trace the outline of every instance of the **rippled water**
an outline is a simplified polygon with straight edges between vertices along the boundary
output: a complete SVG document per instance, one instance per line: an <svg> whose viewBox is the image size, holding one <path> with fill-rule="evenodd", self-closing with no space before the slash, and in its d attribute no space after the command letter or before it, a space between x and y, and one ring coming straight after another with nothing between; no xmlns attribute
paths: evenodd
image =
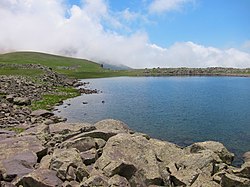
<svg viewBox="0 0 250 187"><path fill-rule="evenodd" d="M236 77L146 77L140 78L120 77L118 78L92 79L83 81L90 81L90 88L95 88L103 92L99 94L85 95L65 101L63 105L58 107L60 113L55 113L67 117L70 122L89 122L93 123L103 119L112 118L121 120L128 124L131 129L149 134L153 137L170 141L185 146L198 141L213 140L222 142L231 151L237 154L236 164L240 162L240 156L242 153L250 150L250 78ZM82 104L86 102L89 104Z"/></svg>

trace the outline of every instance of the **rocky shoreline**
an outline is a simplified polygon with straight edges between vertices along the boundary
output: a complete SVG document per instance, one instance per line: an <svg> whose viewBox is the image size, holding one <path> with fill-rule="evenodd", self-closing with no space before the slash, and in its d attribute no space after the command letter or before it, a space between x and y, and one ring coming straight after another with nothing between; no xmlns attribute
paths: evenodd
<svg viewBox="0 0 250 187"><path fill-rule="evenodd" d="M228 151L221 143L211 141L195 143L187 147L182 148L172 143L151 138L148 135L132 131L122 122L110 119L101 121L93 125L85 123L57 123L49 124L41 123L27 129L23 132L19 134L5 130L0 130L0 174L1 186L46 187L53 187L58 186L69 187L120 186L134 187L139 186L167 186L171 187L178 186L185 186L198 187L202 186L213 187L250 187L250 152L245 154L245 162L240 168L236 168L230 165L233 159L233 154ZM40 111L42 116L45 113Z"/></svg>
<svg viewBox="0 0 250 187"><path fill-rule="evenodd" d="M195 143L187 147L182 148L172 143L151 138L148 135L132 131L127 125L122 122L110 119L101 121L95 124L79 123L65 123L66 119L55 116L52 112L45 110L38 110L32 111L29 107L33 101L41 99L43 93L53 93L53 86L81 86L79 82L64 77L55 73L49 69L45 69L46 73L41 80L47 84L40 84L24 77L12 76L0 76L0 97L1 101L0 112L0 187L7 187L17 186L22 187L91 187L98 186L109 187L165 186L217 187L250 187L250 151L244 154L244 163L239 169L231 165L234 155L227 150L221 143L211 141ZM90 90L80 89L81 93L89 94L99 92L96 90ZM22 129L22 131L11 131L14 129Z"/></svg>

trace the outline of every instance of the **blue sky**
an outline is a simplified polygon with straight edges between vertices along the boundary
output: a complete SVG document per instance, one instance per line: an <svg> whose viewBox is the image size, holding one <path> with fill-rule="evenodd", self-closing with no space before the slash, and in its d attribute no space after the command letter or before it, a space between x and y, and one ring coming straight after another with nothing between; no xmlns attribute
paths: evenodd
<svg viewBox="0 0 250 187"><path fill-rule="evenodd" d="M25 0L0 0L0 16L6 18L0 20L0 51L4 52L20 50L29 50L46 52L89 59L94 61L115 64L124 64L133 67L183 67L209 67L214 66L237 67L241 68L250 67L250 0L129 0Z"/></svg>
<svg viewBox="0 0 250 187"><path fill-rule="evenodd" d="M148 5L153 1L131 0L110 0L106 1L111 11L121 11L128 9L129 11L143 15L151 22L149 23L142 23L138 21L133 24L133 30L143 30L147 33L151 42L164 47L168 47L176 42L192 41L200 44L223 48L234 47L240 47L245 41L250 40L250 0L205 0L187 1L187 4L183 3L182 8L176 11L175 10L165 11L154 14L148 14ZM82 4L81 0L68 0L68 4L72 5L76 4L80 6Z"/></svg>

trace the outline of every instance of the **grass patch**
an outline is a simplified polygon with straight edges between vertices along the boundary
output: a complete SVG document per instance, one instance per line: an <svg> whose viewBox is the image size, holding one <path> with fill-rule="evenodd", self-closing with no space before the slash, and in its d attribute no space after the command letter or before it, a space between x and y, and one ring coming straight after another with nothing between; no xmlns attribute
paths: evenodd
<svg viewBox="0 0 250 187"><path fill-rule="evenodd" d="M35 77L44 73L42 70L34 69L20 69L12 67L8 67L10 68L0 68L0 75L16 75L30 77Z"/></svg>
<svg viewBox="0 0 250 187"><path fill-rule="evenodd" d="M75 78L74 74L77 73L81 72L82 77L80 78L84 78L87 76L83 75L87 72L95 72L104 71L104 70L100 65L100 64L90 61L82 59L73 58L54 55L42 53L32 52L16 52L12 53L9 53L0 55L0 64L38 64L52 68L55 72L67 75L67 76ZM11 75L12 72L7 72ZM14 74L19 72L13 72L13 75Z"/></svg>
<svg viewBox="0 0 250 187"><path fill-rule="evenodd" d="M66 99L76 97L80 95L80 94L77 89L76 89L72 87L56 87L54 91L54 94L45 94L42 96L42 100L32 102L31 109L33 110L42 109L51 110L52 107Z"/></svg>
<svg viewBox="0 0 250 187"><path fill-rule="evenodd" d="M4 130L13 131L18 134L19 134L25 131L25 129L24 128L16 127L6 127L8 128L4 128L6 129Z"/></svg>

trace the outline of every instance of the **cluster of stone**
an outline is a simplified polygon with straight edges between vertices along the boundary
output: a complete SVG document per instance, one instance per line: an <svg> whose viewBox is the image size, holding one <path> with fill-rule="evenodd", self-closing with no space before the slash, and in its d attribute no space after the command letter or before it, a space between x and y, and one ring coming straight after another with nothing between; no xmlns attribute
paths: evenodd
<svg viewBox="0 0 250 187"><path fill-rule="evenodd" d="M57 186L68 187L91 187L98 186L109 187L166 186L172 187L177 186L185 186L198 187L202 186L213 187L231 187L235 186L246 187L250 187L250 157L249 153L245 153L245 163L239 168L231 166L233 155L221 143L212 141L194 143L188 147L182 148L172 143L151 138L148 135L131 131L125 123L111 119L101 121L93 125L84 123L60 123L46 124L42 123L28 129L20 134L16 134L12 132L4 130L0 130L0 174L1 186L19 186L28 187L32 186L41 187L53 187Z"/></svg>
<svg viewBox="0 0 250 187"><path fill-rule="evenodd" d="M59 86L62 87L72 86L75 87L84 86L89 83L78 82L78 80L66 78L66 77L55 72L50 68L37 64L25 64L21 65L11 64L0 64L0 67L5 66L9 67L13 67L23 69L38 69L44 71L38 78L34 79L30 77L18 76L10 76L0 75L0 127L12 127L14 126L25 127L33 125L37 123L43 123L44 121L47 123L55 123L60 122L65 120L65 119L55 116L50 112L49 117L46 115L34 115L29 107L33 101L41 100L43 94L53 94L55 87ZM81 87L78 92L85 94L97 93L97 90L86 89ZM49 113L46 110L45 113Z"/></svg>

